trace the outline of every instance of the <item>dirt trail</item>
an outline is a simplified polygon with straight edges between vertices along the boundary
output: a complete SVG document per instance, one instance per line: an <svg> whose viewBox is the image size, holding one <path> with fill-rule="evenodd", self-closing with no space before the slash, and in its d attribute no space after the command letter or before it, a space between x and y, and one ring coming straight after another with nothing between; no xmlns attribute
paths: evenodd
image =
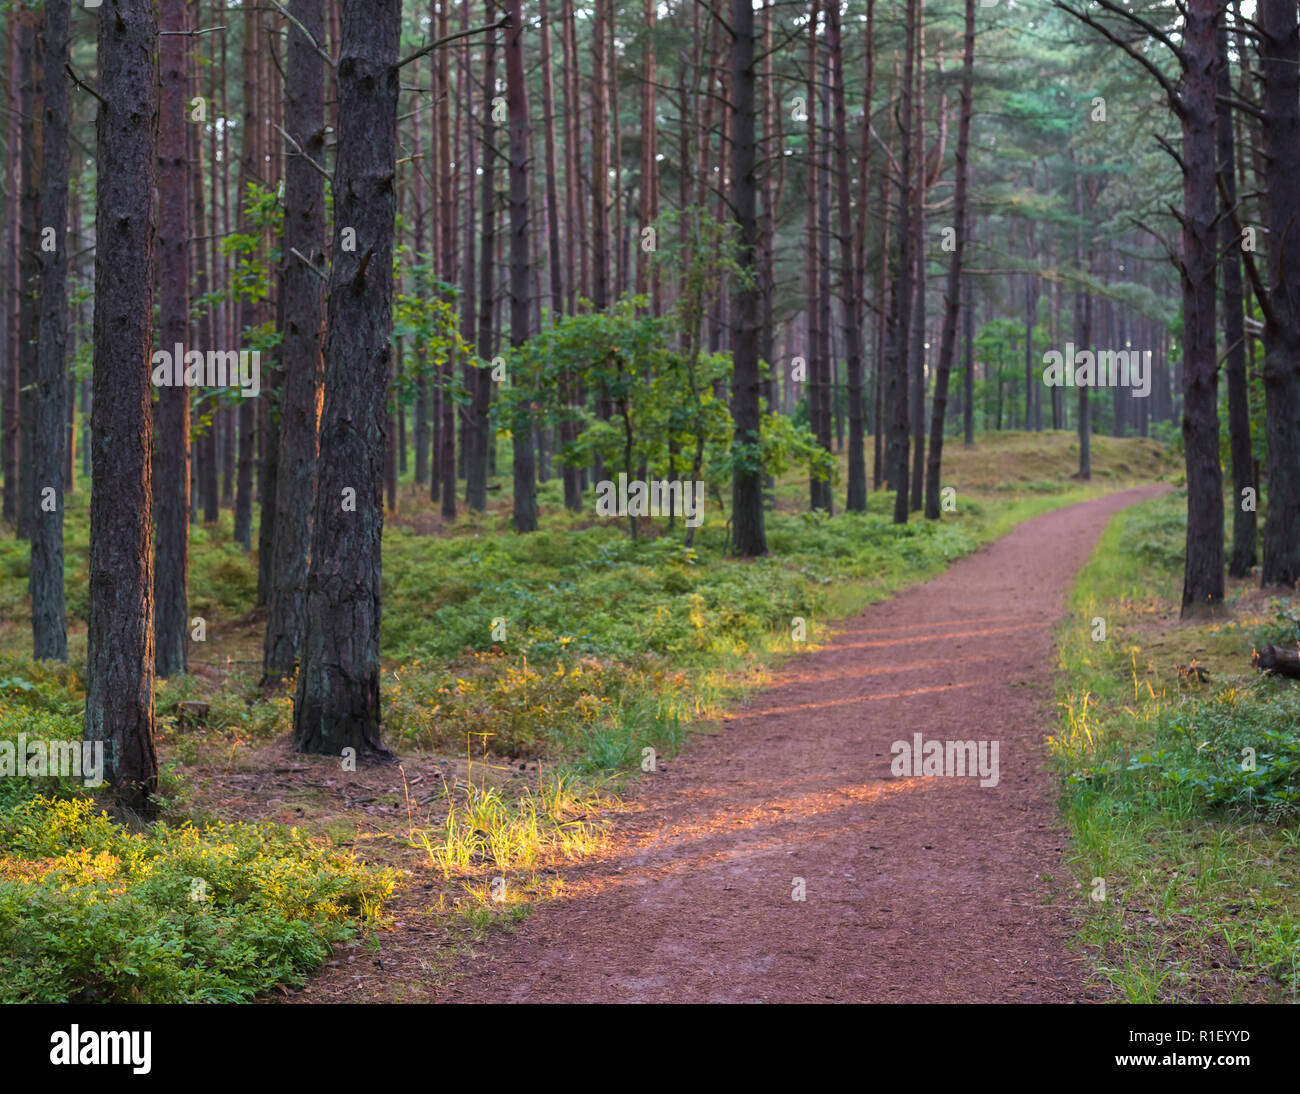
<svg viewBox="0 0 1300 1094"><path fill-rule="evenodd" d="M1044 514L927 582L866 610L821 650L790 660L768 688L739 710L715 735L698 737L678 760L640 782L606 855L574 872L576 895L540 906L519 929L481 945L462 979L438 997L469 1002L777 1001L1062 1002L1084 999L1082 965L1065 947L1079 893L1061 858L1064 844L1043 759L1051 708L1052 629L1064 613L1064 595L1111 514L1165 488L1147 487ZM977 778L895 778L891 773L891 743L931 738L998 741L1000 781L984 789ZM804 879L806 899L792 899L796 878ZM1064 890L1055 903L1045 903L1052 888Z"/></svg>

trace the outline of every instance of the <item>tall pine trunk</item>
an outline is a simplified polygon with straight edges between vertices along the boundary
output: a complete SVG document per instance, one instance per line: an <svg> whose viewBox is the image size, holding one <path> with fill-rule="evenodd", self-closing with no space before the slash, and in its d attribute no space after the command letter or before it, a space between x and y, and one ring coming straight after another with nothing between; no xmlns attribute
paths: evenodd
<svg viewBox="0 0 1300 1094"><path fill-rule="evenodd" d="M158 264L160 295L160 347L167 355L186 342L189 330L189 260L187 117L189 82L186 67L185 0L162 0L159 10L161 29L171 32L160 36L161 91L158 160ZM186 671L188 561L190 389L177 384L160 387L155 412L156 428L154 482L156 541L154 576L155 670L163 678ZM182 363L173 361L173 371Z"/></svg>
<svg viewBox="0 0 1300 1094"><path fill-rule="evenodd" d="M67 214L69 89L65 69L69 53L69 9L60 3L46 2L44 16L46 75L44 86L44 134L40 200L43 225L54 229L53 249L41 249L40 301L35 438L34 448L37 503L33 516L31 575L33 657L67 661L63 549L63 515L65 480L65 366L67 331L66 286L68 259ZM51 490L53 505L46 505L46 491Z"/></svg>
<svg viewBox="0 0 1300 1094"><path fill-rule="evenodd" d="M1223 284L1223 330L1227 346L1225 375L1227 384L1233 503L1232 547L1228 573L1235 577L1247 576L1256 562L1256 505L1245 505L1244 496L1255 489L1251 443L1240 240L1234 227L1234 208L1237 202L1234 125L1231 109L1221 102L1216 123L1218 170L1224 213L1219 226L1220 268ZM1232 92L1227 29L1221 25L1217 32L1218 71L1217 94L1222 100L1231 97Z"/></svg>
<svg viewBox="0 0 1300 1094"><path fill-rule="evenodd" d="M344 0L338 68L339 134L333 190L335 222L325 352L325 390L302 653L294 715L294 746L300 751L336 755L346 748L387 755L380 741L380 638L384 460L392 328L397 108L399 93L398 54L402 0Z"/></svg>
<svg viewBox="0 0 1300 1094"><path fill-rule="evenodd" d="M504 55L506 72L509 137L510 275L510 326L512 347L519 348L529 337L529 285L528 186L527 170L529 135L528 107L521 39L524 28L520 0L509 0L510 26L506 34ZM527 400L522 399L516 403L512 423L513 503L513 526L520 534L536 531L538 526L535 453L532 441L533 421Z"/></svg>
<svg viewBox="0 0 1300 1094"><path fill-rule="evenodd" d="M249 235L253 230L248 220L247 185L261 177L262 162L261 121L258 110L257 45L260 22L257 8L248 7L243 10L243 39L242 51L243 103L240 172L236 198L240 233ZM251 400L240 397L231 413L237 433L237 451L234 505L234 538L246 552L251 550L255 446L255 408ZM237 307L237 329L230 334L241 342L245 331L256 324L256 309L250 301L244 300Z"/></svg>
<svg viewBox="0 0 1300 1094"><path fill-rule="evenodd" d="M36 11L28 9L20 15L20 63L21 161L22 180L19 231L19 319L18 324L19 492L16 535L21 539L30 539L38 507L35 458L38 324L37 283L40 266L40 172L42 131L41 78L44 66Z"/></svg>
<svg viewBox="0 0 1300 1094"><path fill-rule="evenodd" d="M292 676L299 658L305 621L306 591L314 509L324 366L321 341L324 310L323 283L317 271L324 265L325 233L325 197L323 169L325 136L323 60L300 30L289 25L286 65L286 130L298 147L286 149L283 252L280 289L282 305L282 391L279 463L275 503L277 512L263 668L266 683ZM289 10L317 43L324 38L324 0L293 0Z"/></svg>
<svg viewBox="0 0 1300 1094"><path fill-rule="evenodd" d="M477 342L478 355L486 363L493 355L494 280L496 239L496 202L495 177L498 154L496 147L496 129L491 108L479 111L482 118L482 147L483 159L480 178L480 227L479 304ZM468 509L481 512L485 511L490 439L489 412L492 379L489 368L475 369L471 399L466 491ZM495 32L488 32L486 36L483 70L482 103L490 104L496 92L496 47ZM486 24L495 21L495 0L485 0Z"/></svg>
<svg viewBox="0 0 1300 1094"><path fill-rule="evenodd" d="M1182 278L1184 329L1184 413L1182 426L1188 489L1188 513L1182 615L1218 607L1224 596L1224 520L1221 470L1219 456L1218 381L1215 320L1217 252L1216 219L1218 212L1215 153L1216 59L1215 25L1219 7L1218 0L1188 0L1183 45L1186 61L1182 107L1184 183ZM1292 144L1293 154L1300 155L1300 144Z"/></svg>
<svg viewBox="0 0 1300 1094"><path fill-rule="evenodd" d="M891 485L895 491L894 524L904 524L908 519L910 395L911 371L909 367L911 316L915 268L912 213L913 107L915 44L918 0L907 0L903 74L899 122L900 163L898 204L899 244L897 272L892 279L893 295L887 338L894 359L890 366L886 397L887 405L892 408L892 426L888 440L887 466Z"/></svg>
<svg viewBox="0 0 1300 1094"><path fill-rule="evenodd" d="M154 732L152 422L151 368L155 227L153 214L158 116L157 24L152 0L108 0L98 14L99 107L96 131L97 186L89 587L90 594L84 734L88 742L103 742L105 777L120 808L143 817L154 815L158 773Z"/></svg>
<svg viewBox="0 0 1300 1094"><path fill-rule="evenodd" d="M855 258L851 207L847 125L839 0L830 0L828 25L834 112L838 226L848 397L848 474L846 508L851 511L865 512L867 500L863 387L863 365L860 327L861 305L858 291L860 283ZM863 161L857 169L865 175L866 165Z"/></svg>
<svg viewBox="0 0 1300 1094"><path fill-rule="evenodd" d="M969 140L973 107L973 80L975 29L975 0L965 0L963 67L959 129L956 156L956 175L954 209L954 248L948 275L943 325L935 381L926 482L925 517L940 519L940 481L945 420L949 380L956 349L963 259L967 229L966 225L969 176Z"/></svg>
<svg viewBox="0 0 1300 1094"><path fill-rule="evenodd" d="M1266 209L1268 240L1271 314L1265 328L1264 380L1267 508L1263 540L1262 585L1294 586L1300 579L1300 306L1295 294L1300 283L1300 43L1295 5L1284 0L1259 0L1258 17L1262 34L1260 49L1264 91L1262 100Z"/></svg>
<svg viewBox="0 0 1300 1094"><path fill-rule="evenodd" d="M764 528L762 464L760 442L761 423L759 341L760 299L756 265L758 239L755 129L754 18L752 0L733 0L732 17L731 99L732 103L732 205L739 230L738 264L746 276L738 287L733 302L734 322L732 404L734 426L732 539L735 552L743 558L767 553Z"/></svg>

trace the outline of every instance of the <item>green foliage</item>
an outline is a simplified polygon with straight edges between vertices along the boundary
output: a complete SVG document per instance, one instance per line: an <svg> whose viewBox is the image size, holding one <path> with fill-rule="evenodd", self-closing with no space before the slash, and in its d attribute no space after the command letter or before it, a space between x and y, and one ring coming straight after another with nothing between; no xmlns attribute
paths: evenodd
<svg viewBox="0 0 1300 1094"><path fill-rule="evenodd" d="M1186 544L1186 491L1175 491L1167 495L1157 503L1141 507L1124 520L1120 537L1120 549L1141 564L1167 570L1182 570Z"/></svg>
<svg viewBox="0 0 1300 1094"><path fill-rule="evenodd" d="M1300 604L1294 603L1291 597L1273 598L1269 607L1273 613L1273 620L1257 628L1252 632L1252 639L1255 646L1260 647L1272 644L1283 646L1295 646L1300 644Z"/></svg>
<svg viewBox="0 0 1300 1094"><path fill-rule="evenodd" d="M1300 812L1300 691L1287 683L1272 693L1266 688L1228 689L1203 700L1192 698L1178 708L1163 711L1157 725L1154 747L1132 758L1128 771L1141 781L1157 778L1170 786L1191 789L1207 807L1225 807L1275 818L1293 817Z"/></svg>
<svg viewBox="0 0 1300 1094"><path fill-rule="evenodd" d="M135 834L98 812L89 800L33 797L0 813L0 1002L237 1002L282 983L297 984L392 891L393 876L360 868L353 860L312 844L293 830L281 834L266 826L216 824L203 828L157 825Z"/></svg>
<svg viewBox="0 0 1300 1094"><path fill-rule="evenodd" d="M473 349L463 338L460 329L460 318L455 307L458 290L450 284L437 279L430 263L420 262L408 268L414 279L414 291L398 293L395 301L392 341L401 351L393 394L399 403L409 404L415 400L417 380L432 377L457 404L467 404L469 397L458 375L453 374L450 384L444 379L444 370L449 357L470 358L477 368L483 364L473 357ZM409 259L409 248L403 247L393 256L398 285L404 284L402 264Z"/></svg>
<svg viewBox="0 0 1300 1094"><path fill-rule="evenodd" d="M1173 493L1116 515L1075 586L1072 622L1061 632L1061 725L1049 744L1062 780L1065 813L1073 836L1069 859L1085 892L1106 881L1106 899L1080 907L1084 938L1098 956L1098 974L1131 1001L1251 1000L1295 991L1297 967L1285 947L1295 939L1296 823L1300 808L1300 688L1287 679L1260 677L1249 666L1249 637L1240 623L1194 625L1176 622L1186 499ZM1205 683L1179 669L1193 650L1209 674ZM1275 600L1274 615L1283 630L1297 626L1288 605ZM1106 619L1106 641L1094 641L1091 619Z"/></svg>
<svg viewBox="0 0 1300 1094"><path fill-rule="evenodd" d="M234 269L228 299L253 303L267 301L280 257L279 242L283 218L283 209L274 190L249 181L244 196L244 213L248 230L232 233L221 240L221 254L234 257ZM275 241L274 245L267 247L267 237Z"/></svg>
<svg viewBox="0 0 1300 1094"><path fill-rule="evenodd" d="M731 376L730 355L679 351L668 346L669 323L647 315L645 297L625 297L603 314L584 312L559 318L553 326L508 355L510 383L501 388L494 410L499 429L513 434L525 423L537 417L552 427L570 423L577 436L559 449L559 460L571 466L588 466L597 455L606 467L636 478L644 467L651 478L674 480L691 477L698 456L699 474L715 496L722 496L738 460L761 464L772 475L799 465L825 478L831 475L833 461L807 429L776 413L765 416L759 449L750 452L734 446L730 409L718 393ZM585 390L610 408L606 418L586 406L575 405L572 394Z"/></svg>

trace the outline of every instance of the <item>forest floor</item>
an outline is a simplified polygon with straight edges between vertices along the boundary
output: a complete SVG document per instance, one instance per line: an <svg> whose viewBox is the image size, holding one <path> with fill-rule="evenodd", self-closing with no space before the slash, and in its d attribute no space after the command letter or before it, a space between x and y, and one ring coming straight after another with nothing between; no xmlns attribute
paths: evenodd
<svg viewBox="0 0 1300 1094"><path fill-rule="evenodd" d="M1066 594L1112 514L1167 488L1154 484L1037 516L926 582L866 609L818 650L790 659L765 688L652 775L631 783L608 831L523 920L522 908L508 931L474 931L470 942L425 916L429 897L414 883L388 906L391 927L345 949L294 1000L521 1002L743 1001L1062 1002L1108 998L1105 989L1089 988L1086 960L1068 947L1078 927L1079 886L1062 859L1066 840L1045 760L1043 736L1053 719L1053 631L1065 612ZM973 740L998 744L998 779L893 777L891 745L919 734L930 740Z"/></svg>

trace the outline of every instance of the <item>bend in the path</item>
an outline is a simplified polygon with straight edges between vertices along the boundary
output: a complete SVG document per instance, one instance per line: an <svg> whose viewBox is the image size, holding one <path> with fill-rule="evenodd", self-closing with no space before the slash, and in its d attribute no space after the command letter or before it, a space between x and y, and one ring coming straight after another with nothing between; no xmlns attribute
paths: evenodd
<svg viewBox="0 0 1300 1094"><path fill-rule="evenodd" d="M1051 717L1052 629L1063 615L1065 593L1113 512L1164 490L1150 486L1043 514L954 565L937 577L865 610L820 650L796 658L714 735L695 739L676 763L641 784L606 856L577 870L571 896L542 906L517 930L489 941L445 998L464 1001L942 1001L1063 1002L1082 998L1083 969L1065 946L1073 924L1064 903L1077 897L1061 854L1064 843L1043 758L1043 738ZM998 742L998 785L982 787L978 778L893 777L891 743L930 739ZM1051 887L1063 887L1068 895L1048 904Z"/></svg>

